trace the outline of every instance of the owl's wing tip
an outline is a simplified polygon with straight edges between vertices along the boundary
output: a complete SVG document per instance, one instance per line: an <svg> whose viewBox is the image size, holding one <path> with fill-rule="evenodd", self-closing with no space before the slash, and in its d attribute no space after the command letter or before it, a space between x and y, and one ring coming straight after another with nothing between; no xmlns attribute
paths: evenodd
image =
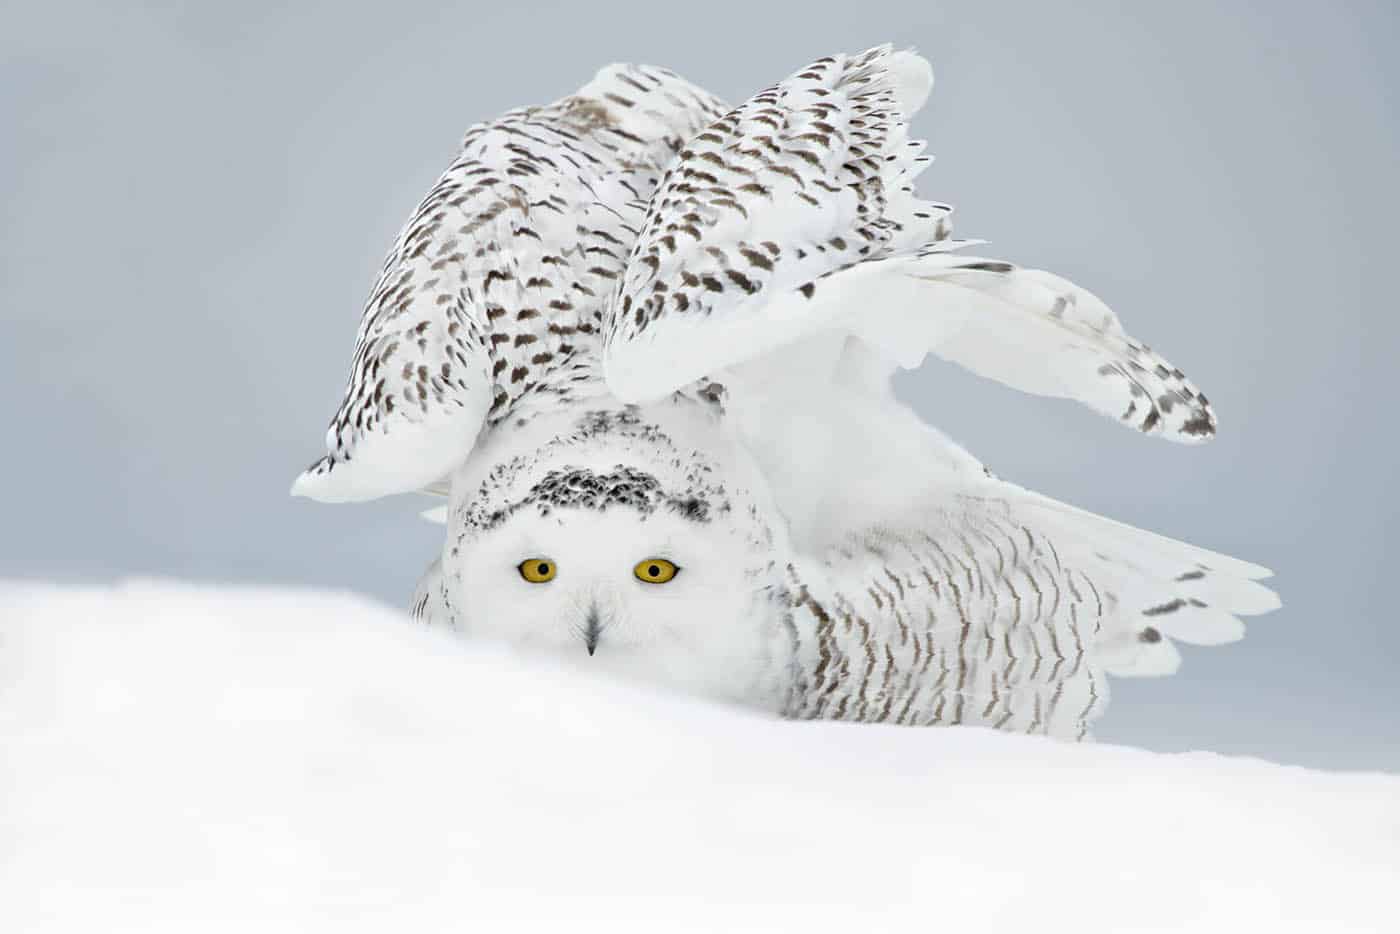
<svg viewBox="0 0 1400 934"><path fill-rule="evenodd" d="M299 474L292 483L289 492L289 496L324 501L328 484L331 463L328 457L322 457Z"/></svg>
<svg viewBox="0 0 1400 934"><path fill-rule="evenodd" d="M926 58L912 49L890 52L887 66L894 84L897 99L905 116L910 116L922 109L932 91L935 81L932 65Z"/></svg>
<svg viewBox="0 0 1400 934"><path fill-rule="evenodd" d="M347 473L345 469L334 471L337 466L344 468L347 463L335 461L328 455L319 459L298 475L292 484L289 492L292 497L303 498L325 503L337 503L361 501L384 495L384 491L366 488L363 483L357 485L356 480L361 479Z"/></svg>

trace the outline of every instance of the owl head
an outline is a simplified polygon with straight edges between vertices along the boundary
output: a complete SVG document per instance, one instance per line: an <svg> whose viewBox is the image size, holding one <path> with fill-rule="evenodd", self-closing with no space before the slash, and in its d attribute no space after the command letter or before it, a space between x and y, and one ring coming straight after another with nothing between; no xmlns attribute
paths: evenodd
<svg viewBox="0 0 1400 934"><path fill-rule="evenodd" d="M714 696L750 699L773 648L774 586L781 554L780 531L769 526L761 477L712 413L696 403L675 399L644 407L618 405L549 415L493 435L455 477L442 562L443 595L464 630L595 667Z"/></svg>

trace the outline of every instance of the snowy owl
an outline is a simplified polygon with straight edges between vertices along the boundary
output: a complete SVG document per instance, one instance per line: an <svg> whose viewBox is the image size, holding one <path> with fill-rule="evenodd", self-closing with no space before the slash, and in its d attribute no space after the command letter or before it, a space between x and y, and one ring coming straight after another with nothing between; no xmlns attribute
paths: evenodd
<svg viewBox="0 0 1400 934"><path fill-rule="evenodd" d="M963 254L948 225L949 207L919 199L912 180L928 163L906 125L932 88L931 68L919 55L884 48L821 59L731 110L667 71L615 65L571 98L481 126L401 234L363 318L347 394L329 433L330 453L299 478L294 491L333 501L429 487L449 494L446 541L412 601L419 618L792 717L914 724L966 723L1081 738L1108 701L1106 676L1168 674L1180 661L1172 640L1212 645L1241 637L1242 617L1277 607L1265 569L1098 517L1005 482L892 397L891 374L932 354L1027 392L1076 399L1141 431L1180 441L1206 440L1216 429L1210 405L1179 370L1125 333L1115 315L1093 295L1051 274Z"/></svg>

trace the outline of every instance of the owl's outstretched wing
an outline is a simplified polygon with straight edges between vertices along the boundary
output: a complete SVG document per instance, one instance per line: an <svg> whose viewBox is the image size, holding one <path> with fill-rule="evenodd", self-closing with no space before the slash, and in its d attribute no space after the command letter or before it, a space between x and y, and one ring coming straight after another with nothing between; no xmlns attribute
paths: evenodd
<svg viewBox="0 0 1400 934"><path fill-rule="evenodd" d="M645 66L612 65L576 93L548 106L519 109L468 130L460 153L416 209L394 243L360 321L347 389L325 437L328 453L298 477L292 492L326 501L362 500L423 487L443 477L466 457L485 421L502 415L527 392L564 394L595 371L593 341L643 215L642 206L684 140L720 113L719 101L667 70Z"/></svg>
<svg viewBox="0 0 1400 934"><path fill-rule="evenodd" d="M1180 441L1204 440L1216 429L1210 405L1177 368L1125 333L1115 315L1095 296L1049 273L954 253L963 244L950 239L949 207L919 198L913 180L926 165L923 142L908 139L907 123L933 85L930 65L918 55L884 46L863 53L823 58L719 118L689 141L651 200L641 235L633 247L606 323L605 368L609 389L628 402L658 398L692 380L752 361L767 380L794 364L794 344L820 334L855 335L903 366L915 366L930 352L1026 392L1072 398L1144 432Z"/></svg>
<svg viewBox="0 0 1400 934"><path fill-rule="evenodd" d="M854 525L847 533L788 570L791 618L803 674L789 701L788 716L926 725L962 723L1081 739L1109 701L1106 676L1170 675L1181 661L1173 641L1204 645L1232 642L1244 634L1240 616L1262 613L1279 606L1277 597L1257 581L1269 575L1266 569L1094 516L991 478L967 478L892 520Z"/></svg>
<svg viewBox="0 0 1400 934"><path fill-rule="evenodd" d="M844 361L834 381L769 400L734 422L767 485L794 556L788 575L790 630L802 659L795 669L806 676L788 700L791 716L872 720L915 724L966 723L1080 738L1107 702L1105 675L1158 675L1175 671L1179 658L1174 642L1214 644L1241 638L1243 617L1277 608L1279 599L1258 581L1269 576L1267 569L1082 511L1000 479L966 451L894 398L877 364L874 387L865 368L851 365L868 348Z"/></svg>

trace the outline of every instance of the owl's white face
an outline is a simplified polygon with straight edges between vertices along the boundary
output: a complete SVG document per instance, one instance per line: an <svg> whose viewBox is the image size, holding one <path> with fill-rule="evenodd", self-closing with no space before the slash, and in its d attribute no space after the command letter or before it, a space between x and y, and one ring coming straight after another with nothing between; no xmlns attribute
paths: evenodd
<svg viewBox="0 0 1400 934"><path fill-rule="evenodd" d="M467 471L455 484L450 528L443 556L444 591L463 630L591 666L700 693L753 703L779 639L771 585L775 577L773 536L759 515L736 451L711 436L702 448L693 445L707 424L691 412L664 405L640 416L633 411L588 416L580 430L576 413L566 425L532 425L513 443L516 455L500 448L484 451L490 470Z"/></svg>

